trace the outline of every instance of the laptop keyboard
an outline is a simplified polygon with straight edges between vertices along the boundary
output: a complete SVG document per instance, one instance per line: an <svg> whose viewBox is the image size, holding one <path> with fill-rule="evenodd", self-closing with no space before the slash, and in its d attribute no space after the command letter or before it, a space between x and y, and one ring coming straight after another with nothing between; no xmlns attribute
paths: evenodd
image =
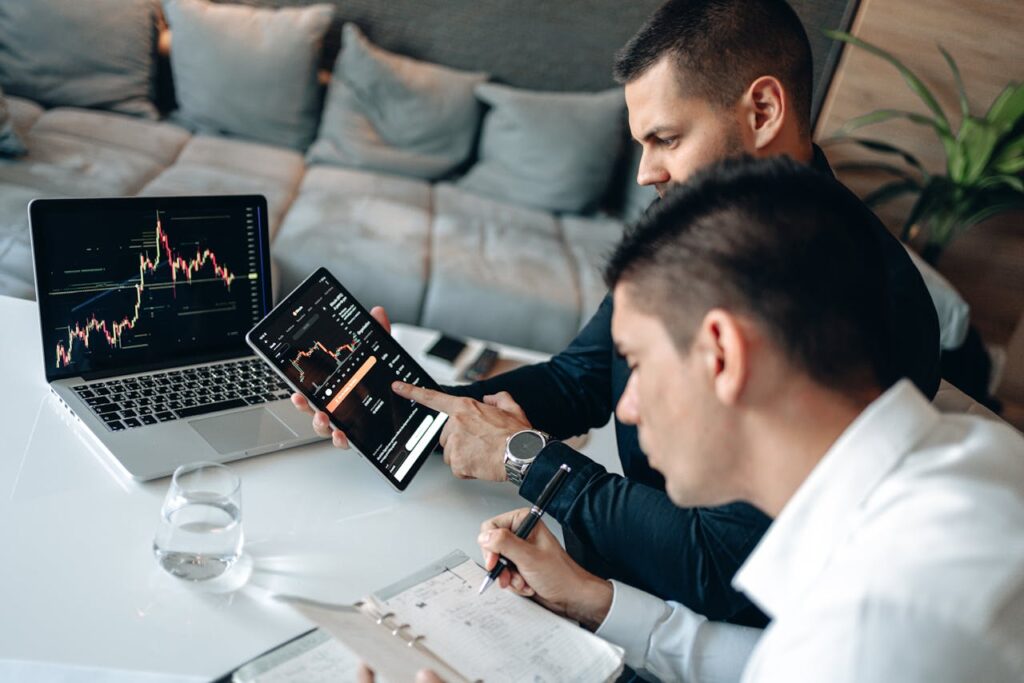
<svg viewBox="0 0 1024 683"><path fill-rule="evenodd" d="M258 359L247 359L226 363L150 374L143 376L82 384L71 387L77 394L106 425L109 430L116 431L180 419L223 410L268 402L288 397L291 391L265 363Z"/></svg>

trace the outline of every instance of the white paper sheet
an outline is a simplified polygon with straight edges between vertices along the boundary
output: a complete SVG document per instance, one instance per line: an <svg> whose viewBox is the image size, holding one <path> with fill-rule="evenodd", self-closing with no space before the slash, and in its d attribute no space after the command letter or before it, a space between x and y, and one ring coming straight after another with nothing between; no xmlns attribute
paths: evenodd
<svg viewBox="0 0 1024 683"><path fill-rule="evenodd" d="M494 585L481 596L477 591L487 573L473 561L466 561L383 601L383 605L401 623L408 623L411 633L426 635L425 644L439 657L469 679L502 682L555 683L565 681L605 681L621 669L621 651L571 622L554 615L535 603Z"/></svg>
<svg viewBox="0 0 1024 683"><path fill-rule="evenodd" d="M321 605L300 599L283 598L300 612L354 652L358 659L365 662L383 679L396 682L412 681L420 669L431 669L452 683L459 683L465 680L454 671L446 668L422 649L408 644L408 640L392 633L393 626L378 623L368 612L349 606L335 606ZM350 680L339 678L334 680Z"/></svg>
<svg viewBox="0 0 1024 683"><path fill-rule="evenodd" d="M341 643L326 632L318 630L302 638L260 658L236 671L232 679L238 683L337 683L355 680L360 663L359 658Z"/></svg>

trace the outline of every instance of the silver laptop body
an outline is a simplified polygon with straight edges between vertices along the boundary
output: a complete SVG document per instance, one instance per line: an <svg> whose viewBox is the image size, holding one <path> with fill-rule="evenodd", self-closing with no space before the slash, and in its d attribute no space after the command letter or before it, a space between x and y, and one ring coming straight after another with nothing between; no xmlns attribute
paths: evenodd
<svg viewBox="0 0 1024 683"><path fill-rule="evenodd" d="M182 197L85 199L36 199L28 205L46 378L55 396L133 479L147 480L169 475L180 464L200 460L224 462L316 441L309 418L291 407L288 388L247 347L244 334L272 308L266 199L261 196Z"/></svg>

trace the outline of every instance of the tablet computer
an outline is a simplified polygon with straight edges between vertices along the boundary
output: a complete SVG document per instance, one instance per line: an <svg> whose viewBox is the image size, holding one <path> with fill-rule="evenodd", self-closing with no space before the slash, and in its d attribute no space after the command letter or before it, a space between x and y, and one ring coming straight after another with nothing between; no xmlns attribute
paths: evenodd
<svg viewBox="0 0 1024 683"><path fill-rule="evenodd" d="M390 385L396 380L437 390L437 384L325 267L319 269L307 278L248 333L246 339L250 346L317 409L326 413L334 426L344 431L349 440L395 489L404 491L428 455L435 449L446 415L394 394Z"/></svg>

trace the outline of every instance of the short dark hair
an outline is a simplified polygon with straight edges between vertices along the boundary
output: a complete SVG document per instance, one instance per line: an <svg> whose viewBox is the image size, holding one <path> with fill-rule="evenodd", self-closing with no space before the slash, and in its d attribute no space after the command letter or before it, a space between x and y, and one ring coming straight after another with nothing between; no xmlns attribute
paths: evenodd
<svg viewBox="0 0 1024 683"><path fill-rule="evenodd" d="M607 265L605 275L610 288L626 281L631 303L662 320L679 351L686 353L704 315L715 307L753 318L792 364L820 384L839 389L889 386L895 379L891 370L885 268L881 247L871 232L872 215L857 197L833 179L787 157L759 159L744 157L718 163L696 174L690 182L674 187L626 232Z"/></svg>
<svg viewBox="0 0 1024 683"><path fill-rule="evenodd" d="M783 0L669 0L655 11L644 25L615 56L614 77L619 83L626 84L641 76L664 57L670 55L690 91L717 107L732 107L757 77L765 75L776 76L791 96L801 131L809 133L810 126L813 72L810 43L802 23L795 11Z"/></svg>

